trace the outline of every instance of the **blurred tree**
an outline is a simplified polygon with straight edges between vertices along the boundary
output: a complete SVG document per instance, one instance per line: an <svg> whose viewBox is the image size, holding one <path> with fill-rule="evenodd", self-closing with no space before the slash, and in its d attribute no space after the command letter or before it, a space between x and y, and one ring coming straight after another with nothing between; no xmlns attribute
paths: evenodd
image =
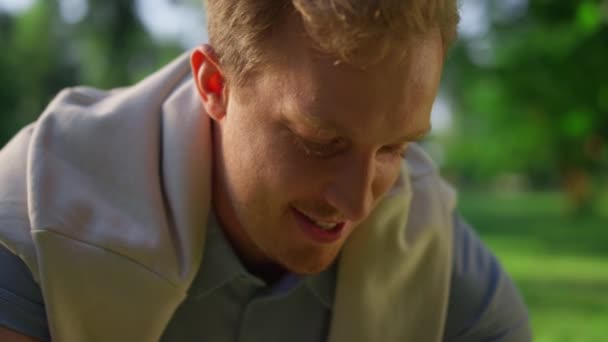
<svg viewBox="0 0 608 342"><path fill-rule="evenodd" d="M3 38L1 42L3 50L9 53L2 53L2 61L0 77L0 95L4 101L0 101L0 145L18 128L32 120L51 96L52 88L58 84L69 80L71 73L66 70L65 66L61 61L59 39L53 39L52 31L53 27L49 16L52 6L51 2L42 2L20 17L11 17L3 14L2 34Z"/></svg>
<svg viewBox="0 0 608 342"><path fill-rule="evenodd" d="M147 33L137 16L134 0L87 0L88 10L78 22L69 22L61 15L60 0L38 0L33 7L21 15L13 16L0 12L0 48L8 53L0 54L0 146L4 145L17 130L36 118L55 94L62 88L82 84L105 88L128 85L140 79L179 54L182 49L175 44L155 42Z"/></svg>
<svg viewBox="0 0 608 342"><path fill-rule="evenodd" d="M552 1L535 0L527 3L527 10L511 16L504 12L499 0L490 2L490 31L481 37L461 41L454 51L448 67L446 79L456 110L457 129L449 139L447 168L482 179L488 179L504 172L512 172L528 175L533 184L542 186L560 184L569 196L574 211L583 212L590 207L594 197L595 184L608 163L608 0Z"/></svg>
<svg viewBox="0 0 608 342"><path fill-rule="evenodd" d="M88 0L89 10L85 18L69 30L73 35L70 40L74 43L75 56L79 56L78 64L82 66L81 72L82 82L106 88L130 84L140 79L158 67L176 56L182 50L175 44L163 44L152 39L138 18L136 11L136 1L114 0Z"/></svg>

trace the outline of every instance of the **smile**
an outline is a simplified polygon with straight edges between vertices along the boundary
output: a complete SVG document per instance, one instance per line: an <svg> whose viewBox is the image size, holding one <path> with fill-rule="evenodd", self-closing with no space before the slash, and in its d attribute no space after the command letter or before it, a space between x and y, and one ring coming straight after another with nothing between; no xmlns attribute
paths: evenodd
<svg viewBox="0 0 608 342"><path fill-rule="evenodd" d="M313 219L309 217L310 220L323 229L330 230L335 228L339 223L340 222L330 222L318 221Z"/></svg>
<svg viewBox="0 0 608 342"><path fill-rule="evenodd" d="M320 220L309 216L294 208L292 208L295 217L299 227L304 234L312 240L319 243L331 243L335 242L341 238L345 231L346 222Z"/></svg>

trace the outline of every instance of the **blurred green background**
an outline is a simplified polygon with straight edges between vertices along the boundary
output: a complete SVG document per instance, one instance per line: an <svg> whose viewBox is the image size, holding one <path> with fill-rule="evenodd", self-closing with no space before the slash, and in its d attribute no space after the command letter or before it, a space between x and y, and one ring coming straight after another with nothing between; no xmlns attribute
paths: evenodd
<svg viewBox="0 0 608 342"><path fill-rule="evenodd" d="M443 174L460 189L460 209L500 258L518 284L530 309L536 341L604 341L608 339L608 77L608 0L561 1L541 0L461 0L460 38L451 52L446 65L443 86L433 112L433 134L423 144L443 170ZM0 0L0 147L20 128L36 119L50 99L63 87L84 84L106 88L131 84L206 38L203 11L198 0Z"/></svg>

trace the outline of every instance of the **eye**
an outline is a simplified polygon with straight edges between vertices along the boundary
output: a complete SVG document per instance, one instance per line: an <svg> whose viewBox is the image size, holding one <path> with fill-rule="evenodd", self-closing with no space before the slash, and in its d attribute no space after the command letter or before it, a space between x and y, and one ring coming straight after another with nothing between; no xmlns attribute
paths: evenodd
<svg viewBox="0 0 608 342"><path fill-rule="evenodd" d="M405 155L407 150L408 144L400 144L396 145L391 145L385 146L381 148L380 152L389 155L394 158L401 159L405 158Z"/></svg>
<svg viewBox="0 0 608 342"><path fill-rule="evenodd" d="M318 157L328 157L338 152L340 148L340 144L338 140L333 140L329 142L319 142L299 137L300 144L303 149L307 154L312 155Z"/></svg>
<svg viewBox="0 0 608 342"><path fill-rule="evenodd" d="M303 137L290 129L294 142L299 149L308 155L316 157L328 157L333 155L339 152L342 146L342 143L340 139L334 139L327 141L318 141L308 138Z"/></svg>

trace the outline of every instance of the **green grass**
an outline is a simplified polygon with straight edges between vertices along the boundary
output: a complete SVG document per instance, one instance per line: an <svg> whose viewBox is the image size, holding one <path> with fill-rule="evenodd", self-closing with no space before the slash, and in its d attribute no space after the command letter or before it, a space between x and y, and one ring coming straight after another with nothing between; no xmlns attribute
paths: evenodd
<svg viewBox="0 0 608 342"><path fill-rule="evenodd" d="M565 214L565 199L556 193L499 194L487 192L462 194L460 200L460 211L495 253L518 285L530 310L535 341L570 342L608 341L608 216L605 211L595 217L571 217Z"/></svg>

